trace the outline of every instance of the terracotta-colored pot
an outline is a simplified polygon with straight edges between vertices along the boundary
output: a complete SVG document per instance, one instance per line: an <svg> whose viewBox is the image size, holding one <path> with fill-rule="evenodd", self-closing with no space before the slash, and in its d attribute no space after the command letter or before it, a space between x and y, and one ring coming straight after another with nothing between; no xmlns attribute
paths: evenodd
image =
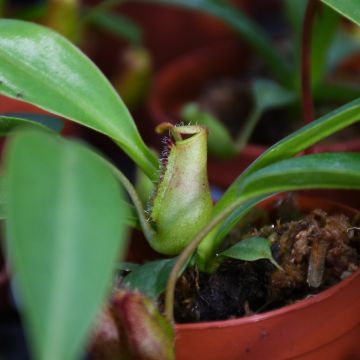
<svg viewBox="0 0 360 360"><path fill-rule="evenodd" d="M156 76L154 84L148 103L148 111L150 115L150 119L154 122L154 126L162 122L176 123L180 120L179 112L183 105L190 101L193 101L212 79L233 76L240 78L245 75L252 58L248 48L236 42L230 41L215 44L188 54L178 59L162 69ZM219 159L209 156L208 167L210 182L224 189L228 187L246 167L268 148L264 146L249 143L238 156L227 160ZM313 147L315 152L352 151L360 151L360 139L356 138L352 140L335 143L327 143ZM351 205L359 205L359 201L354 197L352 192L339 192L336 199L342 200Z"/></svg>
<svg viewBox="0 0 360 360"><path fill-rule="evenodd" d="M155 4L144 4L136 2L129 2L121 6L117 7L116 11L121 15L127 17L135 22L142 29L144 45L149 51L152 56L154 68L157 69L178 57L188 52L217 41L235 37L234 32L225 25L213 17L194 11L174 6L170 6ZM117 56L114 56L114 49L120 51L127 45L124 41L103 31L94 34L98 39L99 50L96 56L95 61L106 74L111 74L118 65ZM236 5L246 11L248 7L249 0L233 0ZM86 0L87 5L92 6L100 2L99 0Z"/></svg>
<svg viewBox="0 0 360 360"><path fill-rule="evenodd" d="M238 319L194 324L182 324L176 325L176 360L200 359L215 360L221 359L232 360L244 359L250 360L279 359L320 360L360 359L360 270L342 282L317 295L273 311ZM300 207L304 210L311 210L315 208L321 208L330 213L340 211L351 216L355 215L355 210L327 201L305 197L300 199Z"/></svg>

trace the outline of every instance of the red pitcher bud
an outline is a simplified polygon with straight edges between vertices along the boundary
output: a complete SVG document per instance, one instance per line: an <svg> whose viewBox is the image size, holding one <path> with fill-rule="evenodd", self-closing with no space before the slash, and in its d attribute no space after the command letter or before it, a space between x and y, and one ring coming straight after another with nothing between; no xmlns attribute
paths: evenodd
<svg viewBox="0 0 360 360"><path fill-rule="evenodd" d="M150 300L138 292L130 292L122 290L116 292L113 297L112 302L113 313L119 328L124 329L130 351L131 359L144 360L170 360L175 358L174 351L173 337L174 337L172 326L165 317L161 315L157 309Z"/></svg>
<svg viewBox="0 0 360 360"><path fill-rule="evenodd" d="M118 328L113 315L110 309L104 309L99 316L93 336L92 343L90 351L92 360L116 360L120 359L124 360L131 359L129 352L127 341L122 329Z"/></svg>

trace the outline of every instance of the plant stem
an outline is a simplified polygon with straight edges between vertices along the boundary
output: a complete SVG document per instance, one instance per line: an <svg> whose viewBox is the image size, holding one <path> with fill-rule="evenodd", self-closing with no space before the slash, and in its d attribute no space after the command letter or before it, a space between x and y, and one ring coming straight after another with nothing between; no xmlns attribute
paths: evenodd
<svg viewBox="0 0 360 360"><path fill-rule="evenodd" d="M302 34L301 53L301 88L302 98L303 114L305 123L307 124L313 121L315 117L314 111L314 107L312 98L311 79L311 47L312 31L315 17L317 9L317 0L309 0L307 6L304 17Z"/></svg>
<svg viewBox="0 0 360 360"><path fill-rule="evenodd" d="M135 189L129 180L125 176L122 172L115 167L112 168L115 174L128 193L134 205L137 212L142 230L148 242L151 243L154 235L154 231L149 223L145 217L145 214L143 209L143 205Z"/></svg>
<svg viewBox="0 0 360 360"><path fill-rule="evenodd" d="M179 256L170 274L167 285L165 295L165 314L171 323L174 321L173 316L174 292L179 272L182 270L185 264L201 242L204 238L207 235L229 215L238 207L244 202L244 199L239 199L226 208L209 222L196 236L187 246Z"/></svg>
<svg viewBox="0 0 360 360"><path fill-rule="evenodd" d="M137 213L142 230L148 242L151 243L155 233L145 216L142 202L136 191L134 187L124 174L112 164L108 161L100 156L99 157L110 169L118 179L122 185L128 193L133 203Z"/></svg>
<svg viewBox="0 0 360 360"><path fill-rule="evenodd" d="M255 107L255 108L247 118L244 126L236 140L235 143L236 148L238 153L242 152L241 151L247 143L255 128L262 114L262 111L257 107Z"/></svg>

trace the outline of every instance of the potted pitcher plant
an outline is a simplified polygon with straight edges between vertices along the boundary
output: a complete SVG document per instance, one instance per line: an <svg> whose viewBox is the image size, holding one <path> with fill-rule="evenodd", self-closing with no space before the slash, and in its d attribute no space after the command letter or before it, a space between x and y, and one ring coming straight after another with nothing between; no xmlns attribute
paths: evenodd
<svg viewBox="0 0 360 360"><path fill-rule="evenodd" d="M277 359L296 357L306 359L356 357L360 355L358 346L360 302L359 239L356 211L328 201L302 198L287 202L276 211L279 193L313 188L360 189L360 155L356 153L303 153L317 142L360 120L360 98L352 101L322 116L279 141L260 156L234 181L214 205L207 177L207 127L200 125L175 125L164 123L155 128L158 133L168 133L159 161L153 150L144 143L127 108L106 79L90 60L61 35L41 26L17 20L0 20L0 93L15 99L19 93L24 101L104 134L117 144L155 185L148 205L143 204L135 188L122 172L98 152L82 143L61 137L45 122L41 124L25 118L0 116L1 135L9 134L3 160L2 217L5 221L4 246L17 305L22 316L33 357L40 359L77 359L88 351L93 358L174 359L202 358L257 359L267 356ZM153 249L167 257L140 265L124 262L126 251L126 233L129 226L140 229ZM337 5L335 0L333 7L358 21L355 2Z"/></svg>

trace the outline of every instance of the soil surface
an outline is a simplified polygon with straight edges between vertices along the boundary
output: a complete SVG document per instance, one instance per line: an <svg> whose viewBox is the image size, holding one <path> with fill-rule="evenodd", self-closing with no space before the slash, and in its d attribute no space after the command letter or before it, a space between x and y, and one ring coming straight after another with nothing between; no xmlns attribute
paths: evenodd
<svg viewBox="0 0 360 360"><path fill-rule="evenodd" d="M201 273L194 267L187 270L177 283L175 307L175 319L179 323L230 319L275 309L320 292L354 273L360 265L360 232L348 217L342 214L328 214L318 209L302 216L293 200L287 200L278 207L272 218L258 210L248 216L248 222L239 225L226 240L225 248L249 236L259 236L268 238L271 242L273 256L283 269L279 270L267 260L247 262L225 258L213 274ZM252 223L259 226L248 225Z"/></svg>

